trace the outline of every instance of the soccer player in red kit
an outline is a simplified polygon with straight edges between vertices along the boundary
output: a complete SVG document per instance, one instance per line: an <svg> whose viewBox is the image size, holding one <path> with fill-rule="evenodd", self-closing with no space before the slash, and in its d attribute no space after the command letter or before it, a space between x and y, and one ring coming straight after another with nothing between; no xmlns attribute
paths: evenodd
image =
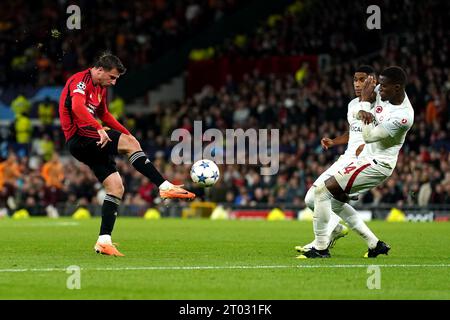
<svg viewBox="0 0 450 320"><path fill-rule="evenodd" d="M61 124L69 151L75 158L89 166L104 187L107 194L102 205L102 217L99 237L94 248L97 253L116 256L123 256L112 243L111 236L117 214L117 210L124 193L124 186L115 165L114 156L121 154L125 154L134 168L148 178L159 187L161 199L172 198L193 199L196 195L165 180L146 156L136 138L109 113L107 106L107 88L115 84L117 80L126 70L118 57L106 52L98 58L93 67L77 73L68 79L60 97L59 110ZM96 119L96 115L110 130L106 131Z"/></svg>

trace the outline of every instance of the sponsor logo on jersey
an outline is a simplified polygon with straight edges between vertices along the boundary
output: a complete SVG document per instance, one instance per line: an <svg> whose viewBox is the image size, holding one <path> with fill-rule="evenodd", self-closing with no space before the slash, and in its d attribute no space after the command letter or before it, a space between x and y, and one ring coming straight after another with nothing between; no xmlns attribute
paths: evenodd
<svg viewBox="0 0 450 320"><path fill-rule="evenodd" d="M393 123L395 126L399 128L403 126L403 121L394 120Z"/></svg>
<svg viewBox="0 0 450 320"><path fill-rule="evenodd" d="M382 106L378 106L375 108L375 112L377 113L381 113L383 111L383 107Z"/></svg>

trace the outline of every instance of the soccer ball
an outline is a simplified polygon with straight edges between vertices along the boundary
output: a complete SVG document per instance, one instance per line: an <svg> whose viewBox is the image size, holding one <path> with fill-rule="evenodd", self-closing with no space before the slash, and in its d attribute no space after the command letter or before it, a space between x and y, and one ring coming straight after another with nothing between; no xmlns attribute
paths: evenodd
<svg viewBox="0 0 450 320"><path fill-rule="evenodd" d="M209 187L213 185L219 180L220 174L219 170L217 166L213 161L207 159L203 159L194 163L191 169L190 173L192 181L197 184L203 187Z"/></svg>

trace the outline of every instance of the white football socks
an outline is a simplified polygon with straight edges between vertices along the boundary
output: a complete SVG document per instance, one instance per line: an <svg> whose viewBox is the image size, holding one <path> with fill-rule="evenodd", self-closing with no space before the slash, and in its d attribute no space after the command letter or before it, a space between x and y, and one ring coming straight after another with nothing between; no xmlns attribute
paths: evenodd
<svg viewBox="0 0 450 320"><path fill-rule="evenodd" d="M166 180L159 186L160 191L161 190L165 190L170 189L173 185L173 184Z"/></svg>
<svg viewBox="0 0 450 320"><path fill-rule="evenodd" d="M333 198L333 197L323 183L315 188L314 197L314 211L313 220L314 232L316 237L315 241L315 248L319 250L323 250L327 248L329 241L329 237L334 229L337 233L342 230L342 226L339 224L340 218L335 213L342 217L352 230L356 231L366 242L369 248L375 248L379 240L364 222L357 212L353 207L346 203L341 202Z"/></svg>
<svg viewBox="0 0 450 320"><path fill-rule="evenodd" d="M100 235L97 241L97 242L105 244L112 244L111 235L110 235L104 234L106 235Z"/></svg>
<svg viewBox="0 0 450 320"><path fill-rule="evenodd" d="M324 184L322 184L316 187L314 197L314 207L313 224L315 236L315 248L318 250L324 250L328 247L329 241L328 224L332 210L331 207L331 202L332 196Z"/></svg>
<svg viewBox="0 0 450 320"><path fill-rule="evenodd" d="M352 230L356 231L367 243L368 247L372 249L375 248L379 239L373 233L364 222L357 212L353 207L346 203L342 206L342 210L338 213L344 220Z"/></svg>
<svg viewBox="0 0 450 320"><path fill-rule="evenodd" d="M343 227L340 223L341 219L341 218L332 211L331 214L330 219L328 223L328 235L330 235L334 231L338 233L338 232L342 231ZM310 187L305 196L305 205L309 208L314 211L314 197L316 186L311 186L313 187Z"/></svg>
<svg viewBox="0 0 450 320"><path fill-rule="evenodd" d="M337 233L341 232L343 228L344 227L340 224L341 218L332 211L331 212L330 218L329 220L327 229L327 233L329 236L331 235L333 231Z"/></svg>
<svg viewBox="0 0 450 320"><path fill-rule="evenodd" d="M314 185L310 187L307 192L304 199L305 205L310 209L314 211L314 196L316 187Z"/></svg>

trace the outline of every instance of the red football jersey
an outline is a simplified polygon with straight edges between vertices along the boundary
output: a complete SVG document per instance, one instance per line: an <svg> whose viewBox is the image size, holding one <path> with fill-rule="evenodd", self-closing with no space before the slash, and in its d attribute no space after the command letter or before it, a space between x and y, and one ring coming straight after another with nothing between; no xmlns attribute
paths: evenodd
<svg viewBox="0 0 450 320"><path fill-rule="evenodd" d="M108 112L106 108L107 89L98 85L94 85L91 77L90 68L81 72L76 73L68 79L60 97L59 106L59 110L61 126L67 142L76 132L79 135L88 137L99 138L97 130L103 127L96 121L95 117L106 112ZM72 96L79 95L83 98L84 104L91 116L87 116L78 114L72 110Z"/></svg>

